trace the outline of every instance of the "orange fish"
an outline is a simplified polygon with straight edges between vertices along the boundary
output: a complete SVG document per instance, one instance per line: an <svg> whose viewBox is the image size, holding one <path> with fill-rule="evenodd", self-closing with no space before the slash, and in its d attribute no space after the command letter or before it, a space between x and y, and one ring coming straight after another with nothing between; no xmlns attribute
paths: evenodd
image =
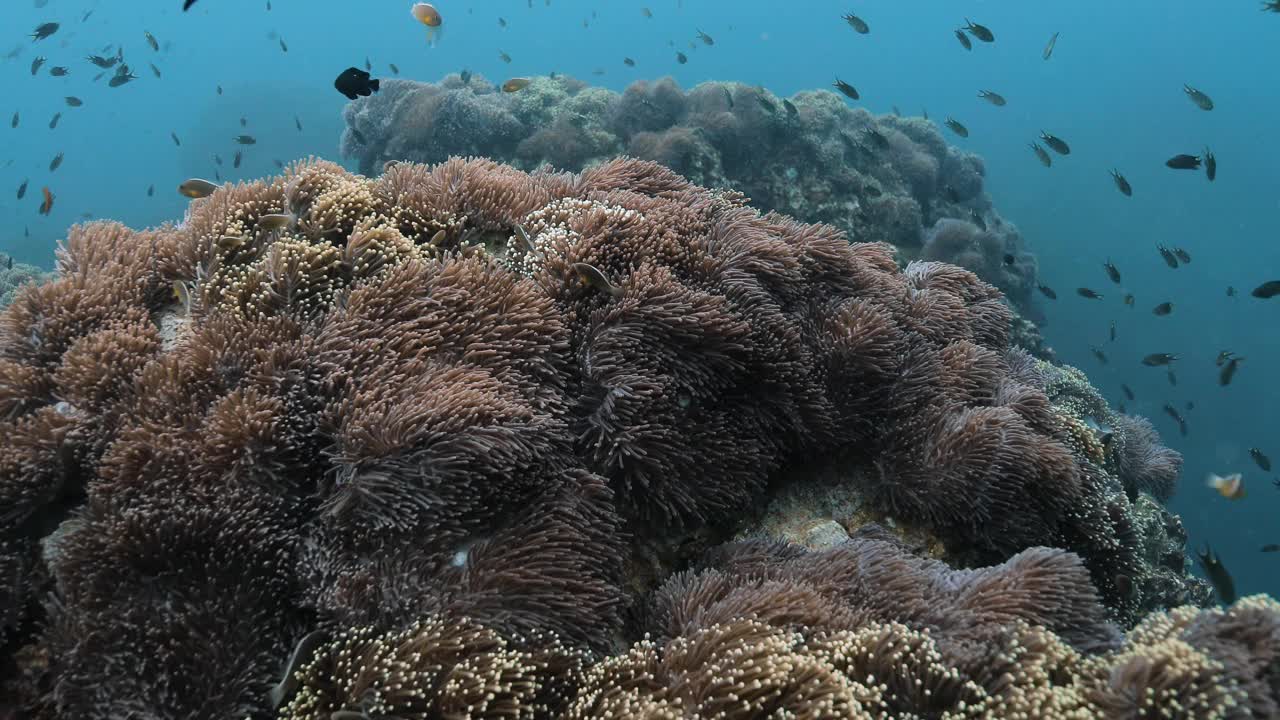
<svg viewBox="0 0 1280 720"><path fill-rule="evenodd" d="M54 196L47 187L42 187L43 200L39 210L39 213L46 216L50 214L54 200Z"/></svg>
<svg viewBox="0 0 1280 720"><path fill-rule="evenodd" d="M1223 477L1210 472L1207 481L1207 485L1216 490L1225 498L1233 500L1242 499L1245 495L1245 491L1242 477L1240 473L1233 473Z"/></svg>
<svg viewBox="0 0 1280 720"><path fill-rule="evenodd" d="M428 28L427 38L430 45L434 46L435 42L442 26L443 18L437 9L429 3L421 2L417 2L411 8L411 13L413 17Z"/></svg>

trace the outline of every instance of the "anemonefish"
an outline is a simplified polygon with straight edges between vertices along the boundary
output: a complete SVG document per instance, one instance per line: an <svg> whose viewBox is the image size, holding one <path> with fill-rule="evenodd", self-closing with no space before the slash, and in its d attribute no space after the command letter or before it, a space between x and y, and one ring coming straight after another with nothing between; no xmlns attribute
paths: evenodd
<svg viewBox="0 0 1280 720"><path fill-rule="evenodd" d="M1245 495L1245 491L1241 473L1233 473L1226 476L1225 477L1210 473L1206 481L1208 486L1218 491L1223 497L1233 500L1242 499Z"/></svg>
<svg viewBox="0 0 1280 720"><path fill-rule="evenodd" d="M428 28L427 39L429 45L434 46L442 28L443 17L433 5L423 2L417 2L411 8L411 15Z"/></svg>

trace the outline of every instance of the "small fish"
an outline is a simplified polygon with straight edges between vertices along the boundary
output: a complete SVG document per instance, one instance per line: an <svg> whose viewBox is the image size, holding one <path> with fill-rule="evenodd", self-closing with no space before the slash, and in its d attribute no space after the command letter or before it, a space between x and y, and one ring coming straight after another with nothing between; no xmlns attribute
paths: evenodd
<svg viewBox="0 0 1280 720"><path fill-rule="evenodd" d="M951 130L957 135L963 138L967 138L970 135L968 129L962 124L951 117L947 117L944 123L945 126Z"/></svg>
<svg viewBox="0 0 1280 720"><path fill-rule="evenodd" d="M834 82L833 85L836 89L847 97L854 100L860 100L860 95L858 92L853 86L837 77Z"/></svg>
<svg viewBox="0 0 1280 720"><path fill-rule="evenodd" d="M395 63L389 63L389 67L393 74L397 76L401 73L398 67Z"/></svg>
<svg viewBox="0 0 1280 720"><path fill-rule="evenodd" d="M1172 169L1187 170L1191 170L1198 169L1201 165L1201 157L1187 154L1180 154L1174 156L1166 161L1166 166Z"/></svg>
<svg viewBox="0 0 1280 720"><path fill-rule="evenodd" d="M18 111L15 111L11 119L11 128L17 128L20 123L20 115Z"/></svg>
<svg viewBox="0 0 1280 720"><path fill-rule="evenodd" d="M723 93L728 109L731 110L734 108L734 102L732 94L727 86L722 86Z"/></svg>
<svg viewBox="0 0 1280 720"><path fill-rule="evenodd" d="M295 114L295 125L298 132L303 132L303 127L300 121L300 118Z"/></svg>
<svg viewBox="0 0 1280 720"><path fill-rule="evenodd" d="M1207 544L1197 551L1197 558L1207 577L1213 586L1221 603L1229 605L1236 600L1236 596L1233 579L1218 557Z"/></svg>
<svg viewBox="0 0 1280 720"><path fill-rule="evenodd" d="M463 69L459 75L461 83L465 86L468 85L472 76L471 72L467 69Z"/></svg>
<svg viewBox="0 0 1280 720"><path fill-rule="evenodd" d="M1226 291L1226 297L1237 297L1237 292L1234 286L1227 286Z"/></svg>
<svg viewBox="0 0 1280 720"><path fill-rule="evenodd" d="M623 293L622 289L612 284L604 274L596 267L586 263L573 263L572 268L577 274L581 281L587 285L603 291L613 297L620 297Z"/></svg>
<svg viewBox="0 0 1280 720"><path fill-rule="evenodd" d="M529 86L531 82L530 78L522 77L516 77L506 80L501 87L502 92L511 93L521 90Z"/></svg>
<svg viewBox="0 0 1280 720"><path fill-rule="evenodd" d="M1117 335L1117 328L1115 322L1111 320L1109 328L1109 342L1115 342Z"/></svg>
<svg viewBox="0 0 1280 720"><path fill-rule="evenodd" d="M212 157L216 165L220 167L223 163L222 159L218 153L214 153Z"/></svg>
<svg viewBox="0 0 1280 720"><path fill-rule="evenodd" d="M521 224L516 224L514 228L516 232L515 234L516 244L520 247L522 251L536 259L540 263L545 261L545 257L536 247Z"/></svg>
<svg viewBox="0 0 1280 720"><path fill-rule="evenodd" d="M1121 388L1124 394L1129 401L1135 400L1135 395L1131 388L1126 384L1122 384Z"/></svg>
<svg viewBox="0 0 1280 720"><path fill-rule="evenodd" d="M1053 289L1046 285L1040 284L1042 285L1038 285L1038 290L1046 297L1052 300L1057 300L1057 294Z"/></svg>
<svg viewBox="0 0 1280 720"><path fill-rule="evenodd" d="M171 138L175 145L181 147L181 142L179 138L176 133L171 131Z"/></svg>
<svg viewBox="0 0 1280 720"><path fill-rule="evenodd" d="M1135 306L1135 297L1131 294L1126 294L1123 299L1123 303L1127 306L1131 308Z"/></svg>
<svg viewBox="0 0 1280 720"><path fill-rule="evenodd" d="M34 41L39 41L49 37L58 31L60 24L55 22L47 22L36 27L31 36Z"/></svg>
<svg viewBox="0 0 1280 720"><path fill-rule="evenodd" d="M68 75L70 71L67 67L63 66L55 66L50 69L50 75L56 77L64 77Z"/></svg>
<svg viewBox="0 0 1280 720"><path fill-rule="evenodd" d="M281 36L278 40L279 46L283 52L288 53L289 49L286 43Z"/></svg>
<svg viewBox="0 0 1280 720"><path fill-rule="evenodd" d="M1046 46L1042 54L1044 60L1049 60L1055 48L1059 33L1055 32L1051 37Z"/></svg>
<svg viewBox="0 0 1280 720"><path fill-rule="evenodd" d="M1114 284L1121 284L1121 276L1116 266L1108 259L1104 264L1104 268L1109 278Z"/></svg>
<svg viewBox="0 0 1280 720"><path fill-rule="evenodd" d="M653 16L653 14L649 7L643 7L641 10L643 16L647 19L651 19Z"/></svg>
<svg viewBox="0 0 1280 720"><path fill-rule="evenodd" d="M79 98L75 96L66 96L64 99L65 103L70 107L80 107L83 105L83 101Z"/></svg>
<svg viewBox="0 0 1280 720"><path fill-rule="evenodd" d="M1207 147L1204 152L1204 165L1207 179L1211 182L1216 179L1216 157Z"/></svg>
<svg viewBox="0 0 1280 720"><path fill-rule="evenodd" d="M688 58L683 52L677 51L676 55L676 59L679 64L685 64L688 62Z"/></svg>
<svg viewBox="0 0 1280 720"><path fill-rule="evenodd" d="M1185 424L1185 420L1175 407L1167 403L1163 407L1164 412L1177 422L1181 424Z"/></svg>
<svg viewBox="0 0 1280 720"><path fill-rule="evenodd" d="M979 91L978 97L987 101L993 105L1000 107L1006 106L1006 99L1001 95L992 91L986 90Z"/></svg>
<svg viewBox="0 0 1280 720"><path fill-rule="evenodd" d="M1264 553L1272 553L1280 551L1280 544L1273 544L1267 544L1262 546L1260 551Z"/></svg>
<svg viewBox="0 0 1280 720"><path fill-rule="evenodd" d="M624 57L623 61L625 65L631 67L635 67L635 62L632 58L628 57Z"/></svg>
<svg viewBox="0 0 1280 720"><path fill-rule="evenodd" d="M865 34L869 33L869 27L867 23L852 13L849 13L842 16L845 21L859 34Z"/></svg>
<svg viewBox="0 0 1280 720"><path fill-rule="evenodd" d="M28 187L29 179L25 179L19 186L17 190L17 199L22 200L26 193Z"/></svg>
<svg viewBox="0 0 1280 720"><path fill-rule="evenodd" d="M1280 294L1280 280L1273 280L1262 283L1251 292L1251 296L1262 299L1270 299Z"/></svg>
<svg viewBox="0 0 1280 720"><path fill-rule="evenodd" d="M292 215L280 213L272 213L260 216L257 222L257 227L262 230L268 232L272 232L284 229L291 226L297 219Z"/></svg>
<svg viewBox="0 0 1280 720"><path fill-rule="evenodd" d="M32 76L36 76L41 66L46 62L46 58L42 56L38 56L33 59L30 70Z"/></svg>
<svg viewBox="0 0 1280 720"><path fill-rule="evenodd" d="M1112 169L1110 172L1116 186L1121 193L1127 197L1132 196L1132 189L1129 182L1117 169Z"/></svg>
<svg viewBox="0 0 1280 720"><path fill-rule="evenodd" d="M148 186L146 193L147 197L153 197L155 188L154 184Z"/></svg>
<svg viewBox="0 0 1280 720"><path fill-rule="evenodd" d="M798 117L798 110L795 105L786 99L782 99L781 102L789 117L793 118Z"/></svg>
<svg viewBox="0 0 1280 720"><path fill-rule="evenodd" d="M149 63L149 66L155 77L158 79L162 77L161 71L159 69L154 63Z"/></svg>
<svg viewBox="0 0 1280 720"><path fill-rule="evenodd" d="M1245 497L1245 490L1243 484L1242 475L1239 473L1233 473L1223 477L1211 472L1207 477L1206 482L1207 486L1217 491L1224 497L1231 500L1237 500Z"/></svg>
<svg viewBox="0 0 1280 720"><path fill-rule="evenodd" d="M982 25L976 24L965 18L966 26L963 28L980 41L988 43L994 42L995 37L992 31L988 28Z"/></svg>
<svg viewBox="0 0 1280 720"><path fill-rule="evenodd" d="M1166 247L1162 245L1158 245L1157 248L1163 259L1169 267L1175 269L1179 267L1178 260L1175 254Z"/></svg>
<svg viewBox="0 0 1280 720"><path fill-rule="evenodd" d="M1029 146L1033 151L1041 163L1046 167L1050 167L1052 164L1052 159L1048 152L1041 146L1037 143L1029 143Z"/></svg>
<svg viewBox="0 0 1280 720"><path fill-rule="evenodd" d="M1153 313L1157 316L1168 316L1173 310L1173 304L1170 302L1163 302L1153 308Z"/></svg>
<svg viewBox="0 0 1280 720"><path fill-rule="evenodd" d="M349 67L337 76L334 83L335 88L342 94L350 100L354 100L358 97L367 97L380 90L380 80L371 78L370 73L355 67Z"/></svg>
<svg viewBox="0 0 1280 720"><path fill-rule="evenodd" d="M179 192L184 196L193 199L209 197L214 191L218 189L219 185L203 179L195 178L184 181L178 188Z"/></svg>
<svg viewBox="0 0 1280 720"><path fill-rule="evenodd" d="M98 55L90 55L86 59L99 68L108 69L112 68L118 61L118 58L114 57L105 57ZM39 59L43 61L43 57Z"/></svg>
<svg viewBox="0 0 1280 720"><path fill-rule="evenodd" d="M1062 155L1069 155L1071 151L1069 145L1061 139L1053 135L1042 131L1039 137L1049 148Z"/></svg>
<svg viewBox="0 0 1280 720"><path fill-rule="evenodd" d="M709 46L714 45L714 41L711 36L700 30L697 30L697 34L696 37L702 41L705 45Z"/></svg>
<svg viewBox="0 0 1280 720"><path fill-rule="evenodd" d="M1180 247L1172 248L1172 251L1177 259L1183 264L1188 264L1192 261L1189 253Z"/></svg>
<svg viewBox="0 0 1280 720"><path fill-rule="evenodd" d="M962 29L958 29L954 31L955 36L963 47L967 50L972 50L972 44L968 37Z"/></svg>
<svg viewBox="0 0 1280 720"><path fill-rule="evenodd" d="M39 210L40 214L47 216L51 213L54 201L54 196L48 188L49 187L42 187L42 203Z"/></svg>
<svg viewBox="0 0 1280 720"><path fill-rule="evenodd" d="M233 168L238 169L241 165L243 157L242 151L237 150L233 158Z"/></svg>
<svg viewBox="0 0 1280 720"><path fill-rule="evenodd" d="M148 31L144 31L144 37L149 45L152 47L153 51L157 52L161 49L155 37Z"/></svg>
<svg viewBox="0 0 1280 720"><path fill-rule="evenodd" d="M128 65L122 64L117 69L114 75L108 83L109 87L119 87L137 78L137 76L131 73Z"/></svg>
<svg viewBox="0 0 1280 720"><path fill-rule="evenodd" d="M1103 299L1104 296L1091 289L1084 287L1080 287L1076 289L1078 295L1087 299Z"/></svg>
<svg viewBox="0 0 1280 720"><path fill-rule="evenodd" d="M1227 360L1231 358L1234 354L1231 350L1221 350L1217 356L1215 362L1216 366L1221 367L1225 364Z"/></svg>
<svg viewBox="0 0 1280 720"><path fill-rule="evenodd" d="M499 57L504 63L509 64L512 62L511 56L504 51L499 51Z"/></svg>
<svg viewBox="0 0 1280 720"><path fill-rule="evenodd" d="M1159 366L1166 366L1176 361L1179 357L1175 354L1169 353L1153 353L1144 357L1142 361L1143 365L1154 367Z"/></svg>
<svg viewBox="0 0 1280 720"><path fill-rule="evenodd" d="M49 165L49 171L51 172L55 171L59 168L62 163L64 155L61 151L53 157Z"/></svg>
<svg viewBox="0 0 1280 720"><path fill-rule="evenodd" d="M248 124L247 118L243 116L242 115L239 119L239 123L242 128L247 127L247 122Z"/></svg>
<svg viewBox="0 0 1280 720"><path fill-rule="evenodd" d="M1090 346L1090 349L1095 357L1097 359L1103 364L1108 364L1108 359L1104 352L1099 348L1095 346Z"/></svg>
<svg viewBox="0 0 1280 720"><path fill-rule="evenodd" d="M499 27L504 28L508 27L507 26L507 22L503 17L499 17L498 19L498 23Z"/></svg>
<svg viewBox="0 0 1280 720"><path fill-rule="evenodd" d="M216 91L217 95L222 96L224 93L223 88L219 83L216 87Z"/></svg>
<svg viewBox="0 0 1280 720"><path fill-rule="evenodd" d="M187 281L179 280L174 280L171 286L173 300L188 310L191 308L191 290L190 285Z"/></svg>
<svg viewBox="0 0 1280 720"><path fill-rule="evenodd" d="M1189 99L1199 108L1206 111L1210 111L1214 109L1214 104L1212 100L1208 95L1201 91L1188 85L1184 84L1183 90Z"/></svg>
<svg viewBox="0 0 1280 720"><path fill-rule="evenodd" d="M1251 457L1258 466L1261 469L1265 472L1270 472L1272 467L1270 459L1259 449L1255 447L1249 448L1249 453Z"/></svg>
<svg viewBox="0 0 1280 720"><path fill-rule="evenodd" d="M1166 375L1169 385L1175 387L1178 385L1178 382L1176 374L1172 369L1167 369Z"/></svg>
<svg viewBox="0 0 1280 720"><path fill-rule="evenodd" d="M371 71L372 67L371 62L368 56L366 56L365 61L365 70L367 71Z"/></svg>

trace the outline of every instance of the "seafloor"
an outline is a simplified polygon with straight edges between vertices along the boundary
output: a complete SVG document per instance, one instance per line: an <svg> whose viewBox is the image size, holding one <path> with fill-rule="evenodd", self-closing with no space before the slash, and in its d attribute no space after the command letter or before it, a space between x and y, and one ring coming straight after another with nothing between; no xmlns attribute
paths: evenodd
<svg viewBox="0 0 1280 720"><path fill-rule="evenodd" d="M497 95L483 79L450 77L440 85L387 82L381 94L350 104L344 147L369 178L316 159L194 201L183 223L138 232L106 221L71 228L51 278L24 284L0 316L0 556L0 717L21 718L1030 718L1266 718L1280 716L1280 604L1262 595L1214 606L1208 585L1190 575L1181 522L1162 505L1175 492L1182 461L1145 420L1112 410L1080 371L1056 364L1035 328L1035 261L983 191L981 159L948 146L929 122L852 110L825 91L781 99L739 84L636 84L620 95L563 78L540 79L517 95Z"/></svg>

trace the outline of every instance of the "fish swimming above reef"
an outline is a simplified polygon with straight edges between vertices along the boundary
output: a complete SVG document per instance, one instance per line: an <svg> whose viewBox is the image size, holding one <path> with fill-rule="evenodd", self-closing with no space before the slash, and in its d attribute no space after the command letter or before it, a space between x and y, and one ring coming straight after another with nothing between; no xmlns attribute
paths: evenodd
<svg viewBox="0 0 1280 720"><path fill-rule="evenodd" d="M47 22L38 26L33 32L31 36L34 42L45 39L56 33L60 27L60 24L56 22Z"/></svg>
<svg viewBox="0 0 1280 720"><path fill-rule="evenodd" d="M1263 299L1270 299L1280 294L1280 280L1273 280L1262 283L1251 292L1252 297Z"/></svg>
<svg viewBox="0 0 1280 720"><path fill-rule="evenodd" d="M964 29L980 41L988 43L994 42L995 38L993 32L988 28L982 25L974 23L967 18L965 20L966 24Z"/></svg>
<svg viewBox="0 0 1280 720"><path fill-rule="evenodd" d="M1128 180L1116 169L1112 169L1110 172L1114 182L1118 190L1127 197L1132 196L1132 188Z"/></svg>
<svg viewBox="0 0 1280 720"><path fill-rule="evenodd" d="M1248 450L1250 455L1259 468L1266 472L1270 472L1272 468L1272 464L1267 455L1262 452L1259 448L1253 447Z"/></svg>
<svg viewBox="0 0 1280 720"><path fill-rule="evenodd" d="M1178 359L1178 355L1171 353L1153 353L1144 357L1142 361L1143 365L1154 367L1161 366L1166 366Z"/></svg>
<svg viewBox="0 0 1280 720"><path fill-rule="evenodd" d="M623 293L622 289L613 284L604 274L601 270L587 263L578 262L573 264L572 268L585 285L601 290L613 297L620 297Z"/></svg>
<svg viewBox="0 0 1280 720"><path fill-rule="evenodd" d="M1066 142L1054 135L1041 131L1040 138L1049 148L1062 155L1069 155L1071 151L1069 146Z"/></svg>
<svg viewBox="0 0 1280 720"><path fill-rule="evenodd" d="M958 29L954 31L955 36L963 47L967 50L972 50L972 44L968 37L965 33L963 29Z"/></svg>
<svg viewBox="0 0 1280 720"><path fill-rule="evenodd" d="M1153 314L1157 316L1167 316L1171 314L1173 310L1173 303L1167 301L1157 305L1153 309Z"/></svg>
<svg viewBox="0 0 1280 720"><path fill-rule="evenodd" d="M845 21L859 34L865 34L869 33L869 27L867 23L857 16L851 13L848 13L842 16Z"/></svg>
<svg viewBox="0 0 1280 720"><path fill-rule="evenodd" d="M1230 574L1210 547L1206 544L1195 553L1200 564L1221 602L1228 605L1235 601L1236 597L1234 583Z"/></svg>
<svg viewBox="0 0 1280 720"><path fill-rule="evenodd" d="M688 61L688 57L683 52L677 51L676 56L677 62L680 64L686 64Z"/></svg>
<svg viewBox="0 0 1280 720"><path fill-rule="evenodd" d="M1056 42L1059 36L1059 32L1054 32L1047 44L1042 54L1043 59L1047 61L1051 57L1056 45Z"/></svg>
<svg viewBox="0 0 1280 720"><path fill-rule="evenodd" d="M1057 300L1057 295L1055 291L1050 287L1046 285L1041 284L1036 287L1043 295L1049 299L1053 300Z"/></svg>
<svg viewBox="0 0 1280 720"><path fill-rule="evenodd" d="M369 73L356 67L350 67L345 70L335 79L334 86L342 94L350 100L354 100L358 97L366 97L379 90L380 84L379 79L372 79Z"/></svg>
<svg viewBox="0 0 1280 720"><path fill-rule="evenodd" d="M431 3L419 2L410 7L411 14L416 20L427 27L427 40L429 45L434 45L437 40L442 29L443 19L439 11Z"/></svg>
<svg viewBox="0 0 1280 720"><path fill-rule="evenodd" d="M180 184L179 191L183 196L193 199L208 197L214 193L220 186L212 182L198 178L193 178L187 180Z"/></svg>
<svg viewBox="0 0 1280 720"><path fill-rule="evenodd" d="M144 37L149 46L155 51L157 52L161 49L158 42L152 33L144 30Z"/></svg>
<svg viewBox="0 0 1280 720"><path fill-rule="evenodd" d="M1114 284L1121 284L1121 275L1116 266L1108 259L1103 265L1108 277Z"/></svg>
<svg viewBox="0 0 1280 720"><path fill-rule="evenodd" d="M966 126L952 118L948 116L944 122L945 126L957 135L963 138L969 137L969 132Z"/></svg>
<svg viewBox="0 0 1280 720"><path fill-rule="evenodd" d="M64 99L66 104L70 107L79 107L83 106L83 102L80 98L73 96L66 96Z"/></svg>
<svg viewBox="0 0 1280 720"><path fill-rule="evenodd" d="M520 77L517 77L509 79L502 84L501 88L502 92L509 93L516 92L527 87L531 82L530 78Z"/></svg>
<svg viewBox="0 0 1280 720"><path fill-rule="evenodd" d="M1198 169L1201 165L1201 159L1199 156L1187 154L1179 154L1172 157L1165 162L1166 166L1172 169L1187 170L1191 170Z"/></svg>
<svg viewBox="0 0 1280 720"><path fill-rule="evenodd" d="M1230 384L1238 370L1239 364L1244 358L1238 357L1232 357L1223 364L1219 374L1219 385L1224 387Z"/></svg>
<svg viewBox="0 0 1280 720"><path fill-rule="evenodd" d="M1191 257L1187 251L1180 247L1176 247L1171 249L1176 258L1183 264L1189 264L1191 261Z"/></svg>
<svg viewBox="0 0 1280 720"><path fill-rule="evenodd" d="M1005 98L1001 95L992 91L986 90L979 91L978 97L987 101L993 105L1001 108L1007 104Z"/></svg>
<svg viewBox="0 0 1280 720"><path fill-rule="evenodd" d="M853 86L837 77L832 85L840 92L851 99L856 100L860 99L860 95L856 89Z"/></svg>
<svg viewBox="0 0 1280 720"><path fill-rule="evenodd" d="M1208 95L1201 91L1188 85L1184 84L1183 90L1189 99L1199 108L1206 111L1210 111L1214 109L1214 104L1212 100Z"/></svg>
<svg viewBox="0 0 1280 720"><path fill-rule="evenodd" d="M1162 258L1169 267L1175 269L1179 267L1178 258L1170 249L1163 245L1158 245L1157 248Z"/></svg>
<svg viewBox="0 0 1280 720"><path fill-rule="evenodd" d="M1052 163L1052 159L1048 152L1041 146L1037 143L1034 142L1029 144L1030 149L1031 148L1042 165L1046 167L1051 167Z"/></svg>
<svg viewBox="0 0 1280 720"><path fill-rule="evenodd" d="M1207 179L1211 182L1216 179L1217 164L1215 155L1207 148L1206 148L1203 155L1203 161Z"/></svg>
<svg viewBox="0 0 1280 720"><path fill-rule="evenodd" d="M1098 300L1103 299L1103 295L1089 288L1084 287L1077 288L1078 295L1084 298Z"/></svg>
<svg viewBox="0 0 1280 720"><path fill-rule="evenodd" d="M696 37L704 43L705 45L710 46L714 45L714 40L711 36L700 30L697 30Z"/></svg>
<svg viewBox="0 0 1280 720"><path fill-rule="evenodd" d="M1210 473L1207 478L1206 485L1215 490L1224 497L1231 500L1238 500L1246 496L1241 473L1233 473L1226 476L1220 476L1214 473Z"/></svg>

